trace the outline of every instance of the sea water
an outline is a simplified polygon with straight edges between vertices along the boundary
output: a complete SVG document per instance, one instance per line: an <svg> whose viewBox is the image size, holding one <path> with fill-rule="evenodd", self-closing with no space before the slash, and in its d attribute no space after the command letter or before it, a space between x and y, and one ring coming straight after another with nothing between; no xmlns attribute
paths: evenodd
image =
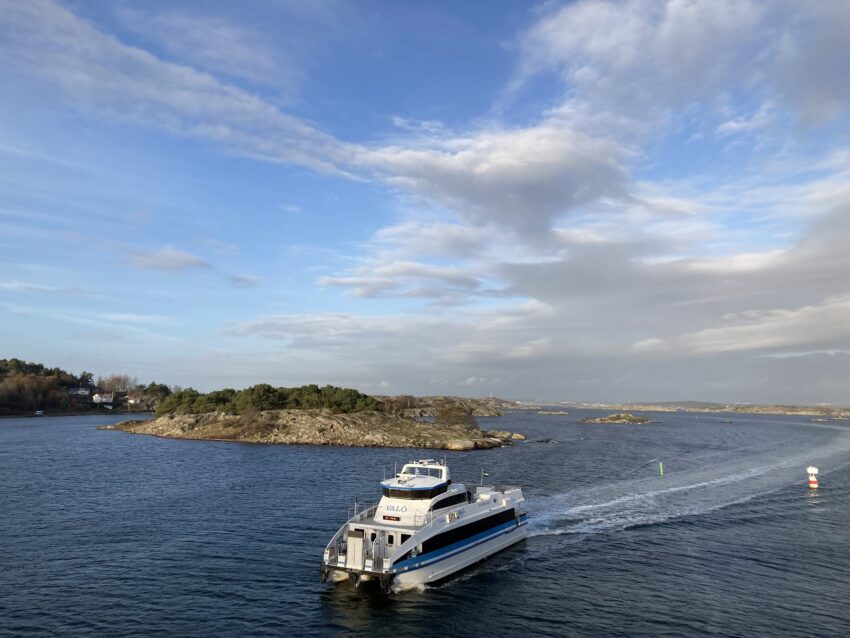
<svg viewBox="0 0 850 638"><path fill-rule="evenodd" d="M0 636L469 636L850 636L850 424L815 424L804 417L655 413L656 425L594 425L577 423L600 412L575 411L557 416L517 413L481 421L482 426L524 432L531 441L508 448L459 453L424 450L356 449L171 440L95 429L116 416L0 419ZM422 457L446 457L456 479L477 480L483 467L493 483L522 485L530 512L529 539L441 586L388 596L367 587L318 584L321 552L357 498L360 505L376 501L379 481L396 463ZM805 467L819 465L821 489L807 489ZM664 462L665 477L658 476L657 460Z"/></svg>

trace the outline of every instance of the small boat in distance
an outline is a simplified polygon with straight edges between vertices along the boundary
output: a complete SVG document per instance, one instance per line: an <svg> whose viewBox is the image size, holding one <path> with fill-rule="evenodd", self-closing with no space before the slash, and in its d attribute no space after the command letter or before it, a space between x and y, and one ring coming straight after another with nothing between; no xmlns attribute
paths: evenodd
<svg viewBox="0 0 850 638"><path fill-rule="evenodd" d="M406 464L395 477L381 481L382 497L379 503L353 515L337 532L325 549L321 567L321 582L349 580L358 585L362 582L377 581L384 591L400 591L420 585L440 581L524 539L526 535L527 514L521 489L517 487L498 488L481 485L476 487L474 493L461 483L453 483L446 463L427 459Z"/></svg>
<svg viewBox="0 0 850 638"><path fill-rule="evenodd" d="M41 410L35 410L34 412L34 416L43 416L43 411Z"/></svg>

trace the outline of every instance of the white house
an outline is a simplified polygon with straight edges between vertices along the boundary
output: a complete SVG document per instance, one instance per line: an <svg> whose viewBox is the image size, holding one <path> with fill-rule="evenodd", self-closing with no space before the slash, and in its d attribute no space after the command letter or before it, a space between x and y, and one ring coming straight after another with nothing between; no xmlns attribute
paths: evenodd
<svg viewBox="0 0 850 638"><path fill-rule="evenodd" d="M113 400L113 393L105 394L101 394L97 393L93 395L92 400L95 403L102 404L100 403L107 404L112 404Z"/></svg>

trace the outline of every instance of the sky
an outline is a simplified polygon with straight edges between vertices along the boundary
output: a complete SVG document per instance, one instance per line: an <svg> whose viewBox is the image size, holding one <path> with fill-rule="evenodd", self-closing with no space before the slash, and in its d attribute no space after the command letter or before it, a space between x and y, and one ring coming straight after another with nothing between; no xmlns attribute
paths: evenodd
<svg viewBox="0 0 850 638"><path fill-rule="evenodd" d="M137 2L132 0L0 0L0 354L96 374L118 373L205 390L265 382L277 385L336 384L376 394L449 394L535 400L850 403L850 2L663 0L489 3L295 0Z"/></svg>

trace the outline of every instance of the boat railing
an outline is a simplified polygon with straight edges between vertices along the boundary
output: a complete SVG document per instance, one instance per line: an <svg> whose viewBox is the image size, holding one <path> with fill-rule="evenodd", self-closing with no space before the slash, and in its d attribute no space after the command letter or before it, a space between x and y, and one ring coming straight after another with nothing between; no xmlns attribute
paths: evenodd
<svg viewBox="0 0 850 638"><path fill-rule="evenodd" d="M423 514L414 514L414 527L424 527L432 523L434 519L434 513L430 511Z"/></svg>
<svg viewBox="0 0 850 638"><path fill-rule="evenodd" d="M348 508L347 515L347 523L355 522L374 516L377 510L378 505L377 504L362 510L358 510L355 508Z"/></svg>
<svg viewBox="0 0 850 638"><path fill-rule="evenodd" d="M378 505L374 505L366 509L359 511L354 515L354 508L349 508L347 521L336 533L326 547L324 553L325 561L329 563L342 561L344 564L344 558L347 552L347 544L345 538L345 532L350 524L372 517L376 513Z"/></svg>

